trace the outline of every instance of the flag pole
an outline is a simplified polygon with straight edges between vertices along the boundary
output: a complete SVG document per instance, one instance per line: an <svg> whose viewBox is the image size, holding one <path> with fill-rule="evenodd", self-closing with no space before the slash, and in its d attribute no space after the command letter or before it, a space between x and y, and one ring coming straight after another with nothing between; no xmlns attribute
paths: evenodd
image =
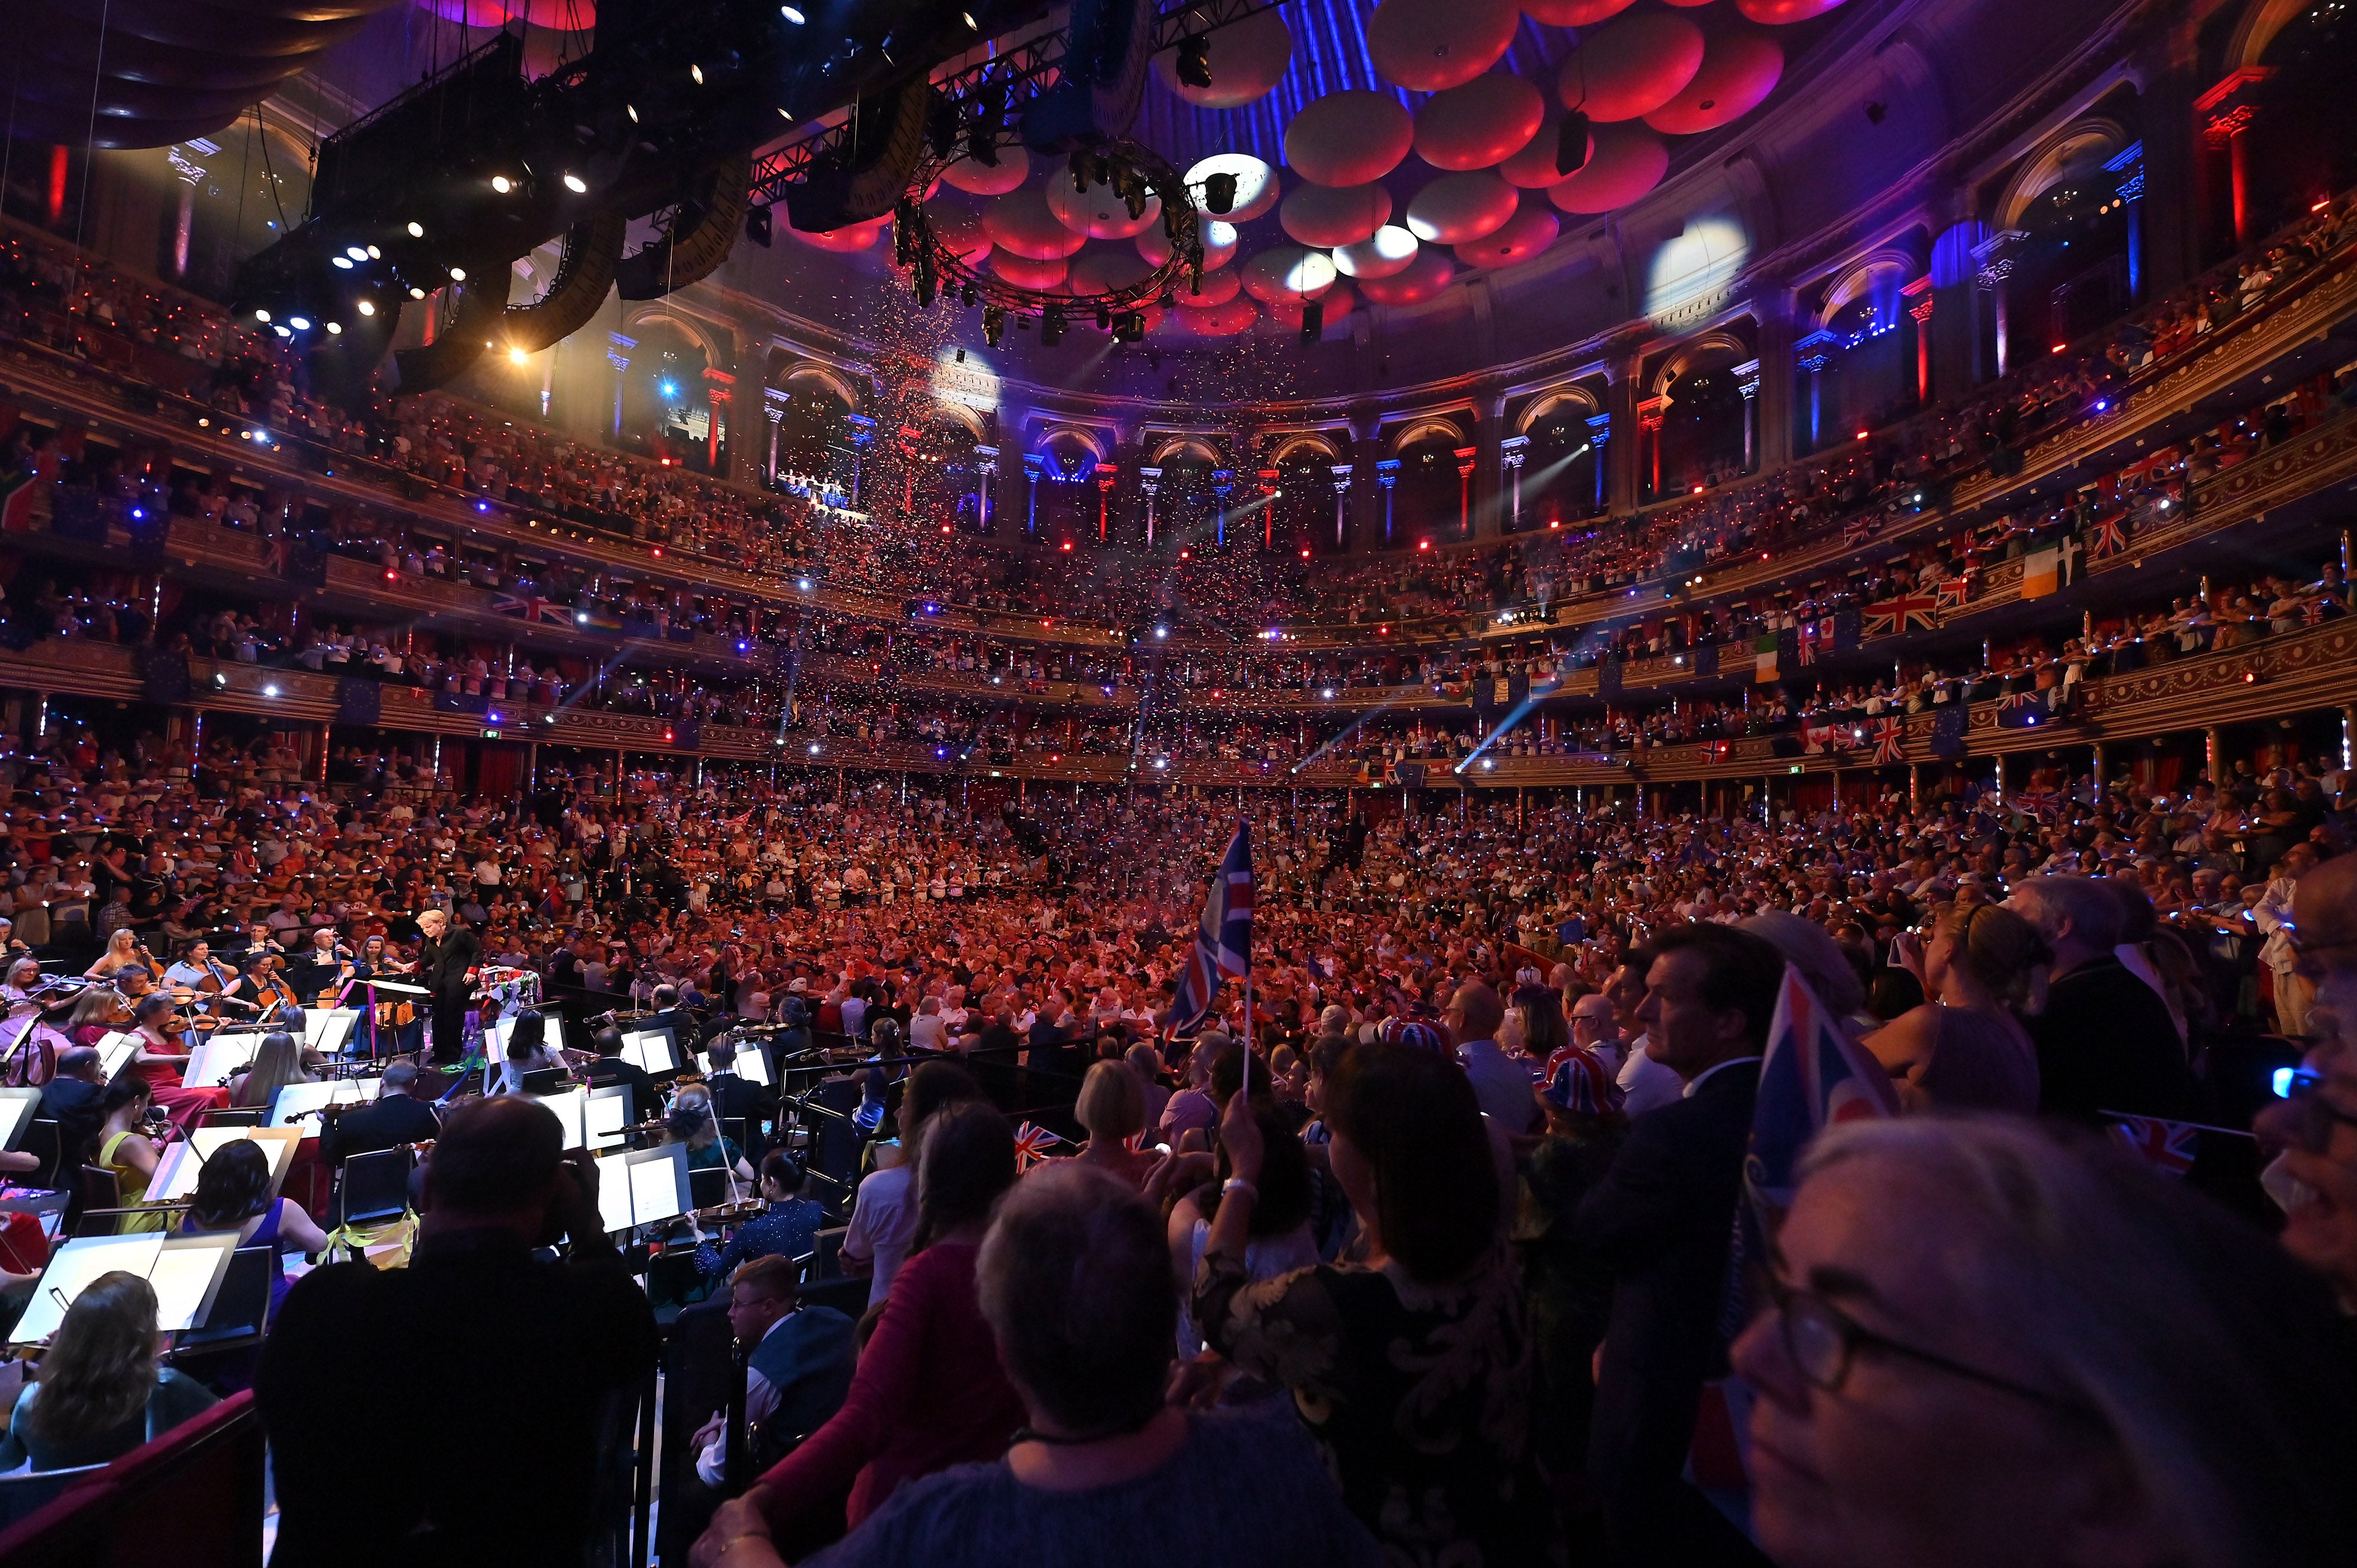
<svg viewBox="0 0 2357 1568"><path fill-rule="evenodd" d="M1243 1072L1238 1093L1246 1095L1248 1102L1249 1070L1254 1041L1253 1028L1254 988L1248 953L1244 990L1244 1010Z"/></svg>

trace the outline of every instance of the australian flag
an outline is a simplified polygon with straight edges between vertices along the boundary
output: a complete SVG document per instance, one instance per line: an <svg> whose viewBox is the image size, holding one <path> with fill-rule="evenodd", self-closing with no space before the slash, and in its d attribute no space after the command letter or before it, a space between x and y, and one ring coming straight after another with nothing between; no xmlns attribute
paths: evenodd
<svg viewBox="0 0 2357 1568"><path fill-rule="evenodd" d="M1211 1015L1224 977L1243 978L1249 974L1254 886L1248 824L1241 820L1208 889L1194 950L1183 972L1170 1016L1173 1034L1189 1036L1196 1033Z"/></svg>

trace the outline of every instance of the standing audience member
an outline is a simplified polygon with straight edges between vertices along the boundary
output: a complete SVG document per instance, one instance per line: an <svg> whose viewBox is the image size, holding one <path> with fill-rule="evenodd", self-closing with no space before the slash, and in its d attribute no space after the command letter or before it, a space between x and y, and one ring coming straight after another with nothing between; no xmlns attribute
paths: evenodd
<svg viewBox="0 0 2357 1568"><path fill-rule="evenodd" d="M1656 938L1641 1016L1651 1058L1678 1074L1686 1086L1681 1101L1637 1118L1610 1168L1582 1203L1573 1231L1574 1242L1614 1274L1613 1301L1598 1370L1587 1462L1616 1556L1623 1563L1683 1568L1759 1562L1757 1551L1684 1477L1703 1385L1726 1371L1722 1329L1729 1245L1762 1055L1785 965L1781 952L1758 937L1726 927L1694 923Z"/></svg>
<svg viewBox="0 0 2357 1568"><path fill-rule="evenodd" d="M1903 1111L1999 1111L2034 1116L2040 1106L2038 1052L2017 1014L2026 997L2033 967L2046 960L2045 943L2029 922L2012 910L1992 905L1955 903L1935 910L1921 957L1921 979L1931 999L1867 1036L1862 1044L1891 1075Z"/></svg>
<svg viewBox="0 0 2357 1568"><path fill-rule="evenodd" d="M281 1522L272 1563L279 1567L580 1562L594 1530L608 1527L629 1494L609 1456L625 1453L638 1391L653 1368L657 1338L649 1302L608 1240L597 1204L595 1163L563 1152L564 1127L547 1108L511 1096L469 1103L448 1116L425 1172L425 1211L408 1267L384 1271L363 1260L330 1264L308 1273L288 1294L256 1372L256 1400L270 1436ZM369 1375L353 1362L353 1346L407 1344L422 1332L435 1335L432 1375ZM530 1485L486 1485L522 1461L530 1456ZM404 1484L354 1488L354 1475L402 1476ZM533 1250L570 1238L566 1260L545 1262Z"/></svg>
<svg viewBox="0 0 2357 1568"><path fill-rule="evenodd" d="M1028 1416L1002 1456L954 1466L905 1486L838 1545L801 1561L805 1568L992 1568L1023 1563L1102 1563L1134 1568L1190 1568L1208 1560L1236 1568L1372 1568L1384 1560L1296 1426L1244 1412L1190 1413L1164 1402L1175 1320L1157 1213L1127 1185L1068 1159L1022 1182L1002 1203L983 1243L976 1270L981 1312ZM782 1562L757 1500L726 1504L691 1559L695 1568L779 1568Z"/></svg>
<svg viewBox="0 0 2357 1568"><path fill-rule="evenodd" d="M846 1273L870 1274L869 1311L884 1303L910 1249L918 1220L917 1160L924 1122L944 1104L980 1098L980 1088L964 1069L946 1060L920 1063L908 1078L899 1112L900 1163L874 1171L861 1181L840 1253Z"/></svg>
<svg viewBox="0 0 2357 1568"><path fill-rule="evenodd" d="M2016 885L2005 906L2031 922L2053 955L2042 1009L2026 1024L2038 1052L2041 1112L2101 1125L2109 1112L2185 1119L2194 1114L2194 1090L2174 1022L2159 995L2127 969L2115 955L2126 925L2118 897L2104 884L2082 875L2052 875L2029 877Z"/></svg>
<svg viewBox="0 0 2357 1568"><path fill-rule="evenodd" d="M1529 1356L1520 1277L1502 1248L1496 1169L1478 1101L1463 1071L1439 1053L1375 1043L1345 1056L1325 1094L1330 1165L1360 1223L1363 1250L1351 1264L1323 1264L1255 1284L1249 1274L1249 1237L1268 1142L1244 1095L1232 1097L1219 1128L1232 1167L1194 1283L1192 1315L1210 1347L1246 1374L1287 1389L1351 1508L1395 1560L1496 1566L1548 1562L1561 1552L1554 1512L1530 1446Z"/></svg>
<svg viewBox="0 0 2357 1568"><path fill-rule="evenodd" d="M2357 1362L2327 1293L2225 1211L2111 1150L2068 1151L2042 1129L2007 1120L1895 1119L1836 1125L1807 1152L1796 1200L1779 1230L1767 1286L1770 1305L1738 1340L1734 1364L1754 1393L1749 1420L1755 1529L1779 1568L2228 1568L2349 1562L2357 1532Z"/></svg>
<svg viewBox="0 0 2357 1568"><path fill-rule="evenodd" d="M997 1457L1024 1417L1021 1403L1003 1372L975 1296L974 1268L993 1204L1016 1177L1013 1135L1004 1117L986 1102L963 1099L936 1109L923 1121L916 1227L909 1251L863 1352L849 1394L835 1415L765 1476L751 1495L774 1528L787 1529L809 1510L827 1509L848 1487L845 1521L855 1530L906 1483L952 1465Z"/></svg>

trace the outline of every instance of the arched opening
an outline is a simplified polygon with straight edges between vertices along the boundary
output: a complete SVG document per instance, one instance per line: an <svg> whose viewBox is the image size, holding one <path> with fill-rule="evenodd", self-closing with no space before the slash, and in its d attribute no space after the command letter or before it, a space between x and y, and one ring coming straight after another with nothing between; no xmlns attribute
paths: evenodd
<svg viewBox="0 0 2357 1568"><path fill-rule="evenodd" d="M705 348L690 332L674 323L659 319L637 324L637 344L621 381L619 438L626 449L651 458L700 470L708 470L712 411L705 375L709 363Z"/></svg>
<svg viewBox="0 0 2357 1568"><path fill-rule="evenodd" d="M1213 489L1213 477L1218 466L1197 446L1191 444L1167 454L1157 466L1162 469L1156 498L1157 548L1192 551L1211 544L1215 539L1219 502Z"/></svg>
<svg viewBox="0 0 2357 1568"><path fill-rule="evenodd" d="M1755 467L1746 380L1735 368L1748 358L1740 342L1717 339L1682 352L1672 363L1661 388L1653 457L1641 474L1641 493L1647 500L1688 493L1731 480Z"/></svg>
<svg viewBox="0 0 2357 1568"><path fill-rule="evenodd" d="M1856 267L1830 285L1820 316L1823 326L1809 346L1807 384L1803 388L1800 413L1807 432L1802 449L1813 450L1851 439L1857 430L1878 428L1919 402L1914 323L1901 291L1913 270L1909 261L1880 257Z"/></svg>
<svg viewBox="0 0 2357 1568"><path fill-rule="evenodd" d="M2347 86L2357 65L2357 21L2346 5L2327 2L2308 6L2282 25L2265 44L2258 67L2268 74L2250 92L2252 112L2240 136L2248 143L2240 155L2246 232L2255 237L2285 226L2330 195L2357 182L2357 118L2347 106Z"/></svg>
<svg viewBox="0 0 2357 1568"><path fill-rule="evenodd" d="M1448 426L1434 424L1415 432L1396 449L1399 465L1394 505L1395 542L1407 543L1426 538L1437 542L1464 539L1470 533L1469 477L1459 472L1464 464L1456 454L1468 445Z"/></svg>
<svg viewBox="0 0 2357 1568"><path fill-rule="evenodd" d="M982 532L981 486L974 430L962 420L939 413L913 437L903 437L899 448L903 466L902 490L908 517L942 532Z"/></svg>
<svg viewBox="0 0 2357 1568"><path fill-rule="evenodd" d="M1309 443L1297 443L1276 461L1278 498L1271 506L1273 547L1287 552L1298 559L1302 552L1330 554L1341 547L1337 533L1337 508L1332 469L1335 459L1329 452ZM1347 496L1343 516L1347 521Z"/></svg>
<svg viewBox="0 0 2357 1568"><path fill-rule="evenodd" d="M1565 397L1551 401L1525 427L1529 442L1521 476L1520 530L1544 532L1600 514L1606 509L1605 467L1590 419L1598 411L1582 399Z"/></svg>
<svg viewBox="0 0 2357 1568"><path fill-rule="evenodd" d="M1076 550L1097 541L1099 533L1099 501L1095 468L1099 459L1093 447L1078 434L1068 430L1052 433L1038 448L1037 528L1040 537L1060 547L1068 542Z"/></svg>
<svg viewBox="0 0 2357 1568"><path fill-rule="evenodd" d="M2052 353L2121 313L2132 302L2131 204L2122 189L2128 177L2107 166L2126 149L2126 134L2109 121L2094 119L2070 127L2029 158L2010 184L1999 212L1999 228L2018 235L2000 258L2008 268L1996 293L2000 363L2009 369Z"/></svg>
<svg viewBox="0 0 2357 1568"><path fill-rule="evenodd" d="M786 394L776 429L775 472L781 483L797 486L816 478L847 485L852 468L848 417L852 411L848 402L823 383L790 378L783 389Z"/></svg>

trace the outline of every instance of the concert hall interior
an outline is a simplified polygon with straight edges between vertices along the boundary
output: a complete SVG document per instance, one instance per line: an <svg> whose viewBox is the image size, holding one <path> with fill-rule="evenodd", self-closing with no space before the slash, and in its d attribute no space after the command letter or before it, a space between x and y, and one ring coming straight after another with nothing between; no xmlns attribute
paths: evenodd
<svg viewBox="0 0 2357 1568"><path fill-rule="evenodd" d="M2357 1568L2357 10L2319 0L16 0L0 138L0 1564L382 1568L1430 1564L1432 1568Z"/></svg>

